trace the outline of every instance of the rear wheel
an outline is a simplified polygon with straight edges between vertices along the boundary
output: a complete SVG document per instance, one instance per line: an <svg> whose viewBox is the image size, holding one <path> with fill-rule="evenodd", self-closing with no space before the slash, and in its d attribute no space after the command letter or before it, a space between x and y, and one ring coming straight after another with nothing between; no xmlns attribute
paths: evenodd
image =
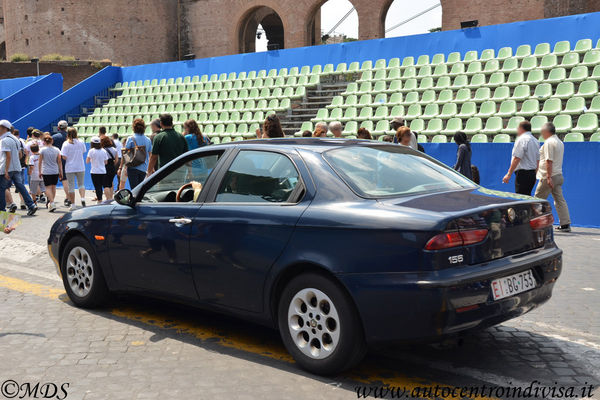
<svg viewBox="0 0 600 400"><path fill-rule="evenodd" d="M340 372L353 366L362 360L367 350L362 327L353 303L347 294L339 285L328 278L315 273L308 273L299 276L290 281L283 291L278 308L278 320L280 332L286 348L302 368L314 373L326 375Z"/></svg>
<svg viewBox="0 0 600 400"><path fill-rule="evenodd" d="M64 250L61 265L61 272L64 286L71 301L80 307L90 308L101 305L107 301L109 293L100 267L94 252L88 241L81 237L74 237L68 241Z"/></svg>

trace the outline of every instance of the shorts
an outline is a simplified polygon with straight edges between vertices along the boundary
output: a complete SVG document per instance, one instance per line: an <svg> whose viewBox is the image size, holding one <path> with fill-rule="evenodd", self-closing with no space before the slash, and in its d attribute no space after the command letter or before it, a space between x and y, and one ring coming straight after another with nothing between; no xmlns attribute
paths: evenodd
<svg viewBox="0 0 600 400"><path fill-rule="evenodd" d="M43 180L30 180L29 184L30 192L35 195L38 191L43 192L45 191L45 186Z"/></svg>
<svg viewBox="0 0 600 400"><path fill-rule="evenodd" d="M69 193L75 193L75 179L77 182L77 186L80 187L84 187L84 181L85 173L86 172L83 171L79 172L74 172L68 173L66 174L68 182L69 189Z"/></svg>
<svg viewBox="0 0 600 400"><path fill-rule="evenodd" d="M103 187L106 188L112 188L113 186L113 184L116 173L113 171L112 173L106 172L108 173L104 174L103 181Z"/></svg>
<svg viewBox="0 0 600 400"><path fill-rule="evenodd" d="M67 180L66 174L64 173L65 171L66 160L61 157L62 167L63 175L61 181L61 182Z"/></svg>
<svg viewBox="0 0 600 400"><path fill-rule="evenodd" d="M53 186L57 185L59 178L59 174L55 174L51 175L43 175L43 182L45 186Z"/></svg>

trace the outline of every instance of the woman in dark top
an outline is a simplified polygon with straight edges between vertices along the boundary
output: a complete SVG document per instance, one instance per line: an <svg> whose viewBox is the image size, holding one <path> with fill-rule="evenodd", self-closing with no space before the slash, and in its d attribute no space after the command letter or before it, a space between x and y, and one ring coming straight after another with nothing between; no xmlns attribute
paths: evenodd
<svg viewBox="0 0 600 400"><path fill-rule="evenodd" d="M457 156L457 160L453 168L462 174L467 178L472 179L471 163L471 157L472 153L469 141L465 133L458 131L454 136L454 142L458 145Z"/></svg>

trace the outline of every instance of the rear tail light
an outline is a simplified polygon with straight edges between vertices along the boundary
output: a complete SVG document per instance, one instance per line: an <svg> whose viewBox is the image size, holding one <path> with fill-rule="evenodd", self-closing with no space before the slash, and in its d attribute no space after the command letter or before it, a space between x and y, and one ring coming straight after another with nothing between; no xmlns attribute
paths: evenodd
<svg viewBox="0 0 600 400"><path fill-rule="evenodd" d="M553 216L552 214L547 214L531 219L529 223L533 231L534 230L539 230L552 226L554 221Z"/></svg>
<svg viewBox="0 0 600 400"><path fill-rule="evenodd" d="M487 229L477 229L475 230L468 230L442 233L435 236L428 241L425 247L426 250L438 250L469 245L481 242L487 237L488 231Z"/></svg>

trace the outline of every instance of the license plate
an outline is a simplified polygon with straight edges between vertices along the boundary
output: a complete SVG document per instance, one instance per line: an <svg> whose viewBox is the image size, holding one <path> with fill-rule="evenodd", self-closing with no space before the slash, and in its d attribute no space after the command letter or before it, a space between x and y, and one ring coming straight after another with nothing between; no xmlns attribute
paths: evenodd
<svg viewBox="0 0 600 400"><path fill-rule="evenodd" d="M493 299L497 300L528 291L536 287L536 282L531 270L527 270L516 274L491 281L491 287Z"/></svg>

